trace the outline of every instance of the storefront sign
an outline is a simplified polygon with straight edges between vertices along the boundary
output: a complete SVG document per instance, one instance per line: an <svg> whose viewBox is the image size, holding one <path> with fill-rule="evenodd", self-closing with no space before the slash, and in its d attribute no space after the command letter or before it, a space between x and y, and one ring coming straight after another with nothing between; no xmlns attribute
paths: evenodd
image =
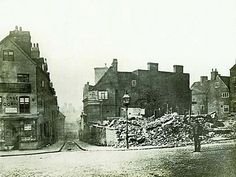
<svg viewBox="0 0 236 177"><path fill-rule="evenodd" d="M24 126L24 130L32 130L32 125L30 124L25 124Z"/></svg>
<svg viewBox="0 0 236 177"><path fill-rule="evenodd" d="M17 111L18 113L17 108L6 107L5 109L5 113L17 113Z"/></svg>

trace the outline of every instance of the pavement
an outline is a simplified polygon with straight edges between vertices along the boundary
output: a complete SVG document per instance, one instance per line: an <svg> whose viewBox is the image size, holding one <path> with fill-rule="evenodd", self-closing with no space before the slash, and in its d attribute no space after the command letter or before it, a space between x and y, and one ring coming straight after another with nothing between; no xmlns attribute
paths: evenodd
<svg viewBox="0 0 236 177"><path fill-rule="evenodd" d="M40 149L32 150L14 150L4 151L0 151L0 157L13 156L29 155L40 154L53 153L60 152L61 147L64 145L64 141L59 141L49 146L44 147Z"/></svg>
<svg viewBox="0 0 236 177"><path fill-rule="evenodd" d="M52 153L57 153L63 151L65 151L65 142L63 141L59 141L49 146L44 147L40 149L34 150L16 150L4 151L0 151L0 157L16 156L31 155L43 154ZM73 142L79 147L78 150L89 151L118 151L137 150L144 150L153 149L172 148L176 148L172 146L150 146L132 147L128 148L130 149L122 148L118 148L110 146L102 146L92 145L77 139L70 142ZM223 144L231 144L231 145L235 144L236 147L236 140L224 140L222 141L217 141L211 144L203 144L202 147L209 146L211 146ZM188 146L184 146L182 147L176 147L178 148L183 148ZM188 147L191 146L190 144Z"/></svg>

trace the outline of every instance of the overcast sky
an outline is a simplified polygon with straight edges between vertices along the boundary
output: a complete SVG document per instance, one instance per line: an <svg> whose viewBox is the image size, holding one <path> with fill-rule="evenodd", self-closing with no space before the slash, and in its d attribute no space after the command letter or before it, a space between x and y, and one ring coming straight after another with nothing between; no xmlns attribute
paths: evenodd
<svg viewBox="0 0 236 177"><path fill-rule="evenodd" d="M14 30L15 25L22 26L23 30L27 30L31 32L32 42L39 42L42 57L47 57L52 80L57 93L60 106L65 102L69 103L73 103L78 110L82 110L82 92L84 84L88 81L94 84L94 67L100 67L105 65L105 62L109 67L113 58L118 58L119 71L132 71L136 69L147 69L147 62L158 62L160 70L171 72L174 64L184 65L184 71L191 74L191 83L198 80L201 75L209 75L212 68L217 68L222 75L229 75L229 69L235 64L236 52L236 0L40 0L36 1L32 0L0 0L0 38L2 39L8 34L10 30Z"/></svg>

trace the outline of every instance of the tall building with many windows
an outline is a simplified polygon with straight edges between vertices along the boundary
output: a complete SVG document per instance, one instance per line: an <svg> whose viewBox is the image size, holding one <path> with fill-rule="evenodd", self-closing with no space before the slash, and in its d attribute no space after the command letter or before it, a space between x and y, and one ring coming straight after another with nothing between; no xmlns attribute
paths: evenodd
<svg viewBox="0 0 236 177"><path fill-rule="evenodd" d="M53 85L50 79L50 74L48 71L47 62L45 58L40 57L39 45L31 43L30 31L23 31L21 27L20 28L16 27L14 31L10 31L10 34L3 39L0 43L0 149L12 148L17 149L35 149L50 143L54 142L58 139L58 135L62 136L60 132L58 132L58 126L63 123L65 117L61 116L58 119L59 111L56 93L53 87Z"/></svg>

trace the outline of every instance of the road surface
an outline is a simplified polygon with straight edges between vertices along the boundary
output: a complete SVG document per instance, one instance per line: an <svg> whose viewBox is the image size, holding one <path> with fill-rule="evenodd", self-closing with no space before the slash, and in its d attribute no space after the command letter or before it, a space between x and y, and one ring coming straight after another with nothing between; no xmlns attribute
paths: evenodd
<svg viewBox="0 0 236 177"><path fill-rule="evenodd" d="M0 158L0 177L84 177L95 176L116 177L120 176L151 177L201 177L236 177L236 147L232 144L222 144L220 145L216 145L204 146L201 153L193 153L193 147L172 148L162 149L119 151L68 151L52 154L45 154L28 156L6 157Z"/></svg>

